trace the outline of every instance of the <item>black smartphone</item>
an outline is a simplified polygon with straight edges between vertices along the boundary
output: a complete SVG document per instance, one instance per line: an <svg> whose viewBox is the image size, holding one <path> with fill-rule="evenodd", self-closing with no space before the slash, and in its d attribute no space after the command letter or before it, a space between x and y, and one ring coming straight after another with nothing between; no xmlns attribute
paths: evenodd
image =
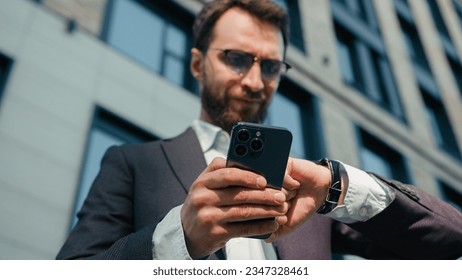
<svg viewBox="0 0 462 280"><path fill-rule="evenodd" d="M239 168L252 171L261 175L266 178L269 187L278 189L282 188L287 163L290 152L292 140L292 135L290 131L285 128L245 122L239 122L232 128L230 145L227 157L227 166ZM252 236L252 238L267 239L269 235Z"/></svg>

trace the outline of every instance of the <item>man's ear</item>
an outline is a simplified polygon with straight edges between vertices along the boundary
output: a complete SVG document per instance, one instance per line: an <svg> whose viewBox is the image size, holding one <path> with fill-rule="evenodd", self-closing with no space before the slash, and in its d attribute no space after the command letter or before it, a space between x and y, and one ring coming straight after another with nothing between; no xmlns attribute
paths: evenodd
<svg viewBox="0 0 462 280"><path fill-rule="evenodd" d="M191 51L191 58L190 69L192 74L196 79L196 80L200 81L202 74L203 67L202 66L203 60L203 56L202 52L198 49L196 48L192 48Z"/></svg>

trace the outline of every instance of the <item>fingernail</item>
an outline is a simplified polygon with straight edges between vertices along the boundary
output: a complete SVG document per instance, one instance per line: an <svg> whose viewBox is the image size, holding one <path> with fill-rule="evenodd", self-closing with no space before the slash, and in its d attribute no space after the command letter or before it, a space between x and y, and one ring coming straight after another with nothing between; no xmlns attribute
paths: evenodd
<svg viewBox="0 0 462 280"><path fill-rule="evenodd" d="M262 177L258 177L256 181L257 186L261 188L264 188L266 185L265 179Z"/></svg>
<svg viewBox="0 0 462 280"><path fill-rule="evenodd" d="M281 204L281 203L285 202L286 198L286 196L281 192L277 192L279 193L274 194L274 201Z"/></svg>

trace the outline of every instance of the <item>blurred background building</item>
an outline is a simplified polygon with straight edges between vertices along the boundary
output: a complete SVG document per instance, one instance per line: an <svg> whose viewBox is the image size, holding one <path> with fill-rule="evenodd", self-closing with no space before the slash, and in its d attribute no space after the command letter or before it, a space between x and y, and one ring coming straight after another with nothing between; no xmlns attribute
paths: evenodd
<svg viewBox="0 0 462 280"><path fill-rule="evenodd" d="M193 0L0 0L0 259L53 259L74 223L75 212L80 206L98 169L101 157L108 146L174 136L184 130L200 114L197 84L189 73L192 21L205 1ZM456 0L277 0L288 9L291 19L292 37L287 59L293 67L282 82L270 110L266 123L287 127L295 134L292 156L316 159L326 155L364 169L414 184L460 208L462 203L462 1Z"/></svg>

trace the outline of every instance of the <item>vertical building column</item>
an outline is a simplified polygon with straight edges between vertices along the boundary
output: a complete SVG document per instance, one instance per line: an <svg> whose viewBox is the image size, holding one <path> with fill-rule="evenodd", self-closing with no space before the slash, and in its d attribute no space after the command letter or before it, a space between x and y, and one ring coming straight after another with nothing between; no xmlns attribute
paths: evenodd
<svg viewBox="0 0 462 280"><path fill-rule="evenodd" d="M462 26L454 7L451 1L445 0L437 0L446 25L455 47L458 53L460 60L459 62L462 63Z"/></svg>
<svg viewBox="0 0 462 280"><path fill-rule="evenodd" d="M412 65L403 37L403 33L401 30L394 6L392 1L375 0L374 4L378 20L382 33L384 42L398 89L406 118L409 126L414 134L425 143L435 145L431 128L428 123L424 104L423 104L420 92L417 86L417 82L413 72Z"/></svg>
<svg viewBox="0 0 462 280"><path fill-rule="evenodd" d="M440 37L437 31L430 12L427 5L423 5L422 0L409 0L409 3L413 11L416 27L421 37L426 55L429 61L430 67L440 90L439 90L442 102L445 108L457 141L460 150L462 147L462 98L459 92L450 67L443 49L440 42Z"/></svg>
<svg viewBox="0 0 462 280"><path fill-rule="evenodd" d="M330 8L330 1L322 0L299 1L299 5L302 24L302 29L304 32L305 43L307 47L308 51L307 55L310 63L316 67L316 72L320 75L331 77L332 80L341 80L341 73L338 62L334 30Z"/></svg>

